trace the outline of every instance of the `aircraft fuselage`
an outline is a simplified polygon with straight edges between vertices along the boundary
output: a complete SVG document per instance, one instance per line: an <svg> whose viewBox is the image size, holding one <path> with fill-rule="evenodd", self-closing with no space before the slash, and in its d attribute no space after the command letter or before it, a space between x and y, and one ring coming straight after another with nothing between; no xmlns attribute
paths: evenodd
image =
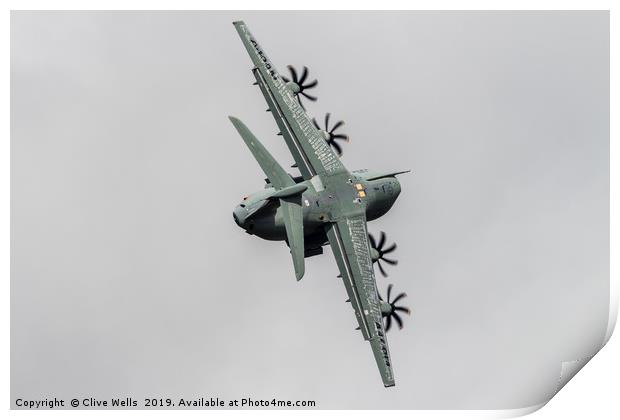
<svg viewBox="0 0 620 420"><path fill-rule="evenodd" d="M303 193L301 198L305 244L307 250L320 248L326 241L323 225L333 221L331 208L342 199L353 199L365 204L367 221L379 218L388 212L401 192L401 186L395 176L386 176L376 179L378 173L366 170L359 170L351 172L350 185L344 190L323 189L319 187L311 180L302 181L298 183L308 187ZM278 199L269 198L276 191L268 184L265 189L249 195L234 209L233 214L234 221L248 233L267 240L281 241L287 239L284 221Z"/></svg>

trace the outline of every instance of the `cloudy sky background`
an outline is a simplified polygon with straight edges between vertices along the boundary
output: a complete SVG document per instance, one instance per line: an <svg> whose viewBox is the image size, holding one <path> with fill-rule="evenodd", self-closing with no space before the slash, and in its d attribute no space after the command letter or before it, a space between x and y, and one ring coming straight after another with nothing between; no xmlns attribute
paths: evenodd
<svg viewBox="0 0 620 420"><path fill-rule="evenodd" d="M13 12L11 20L11 249L11 398L80 397L188 397L314 399L321 408L519 408L546 401L557 388L561 362L589 356L599 348L607 326L609 271L609 17L607 12L338 12ZM233 223L232 210L245 194L262 188L264 176L225 116L239 116L283 164L293 163L258 89L252 86L251 63L231 23L243 18L282 73L286 65L307 66L320 83L308 112L321 119L326 111L345 122L351 141L342 160L349 169L414 170L400 177L403 193L388 215L368 225L371 232L383 231L399 245L389 279L377 278L382 293L390 282L409 295L405 303L414 310L402 330L389 333L397 387L384 390L369 346L358 331L330 250L308 260L305 278L297 284L286 245L248 236Z"/></svg>

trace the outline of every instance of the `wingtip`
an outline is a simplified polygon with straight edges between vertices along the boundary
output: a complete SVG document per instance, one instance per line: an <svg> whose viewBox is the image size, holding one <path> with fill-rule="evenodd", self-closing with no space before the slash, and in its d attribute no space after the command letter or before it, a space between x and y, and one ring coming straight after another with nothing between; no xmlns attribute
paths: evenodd
<svg viewBox="0 0 620 420"><path fill-rule="evenodd" d="M235 26L242 25L244 24L244 21L240 20L236 21L234 21L231 23Z"/></svg>
<svg viewBox="0 0 620 420"><path fill-rule="evenodd" d="M393 387L395 386L395 382L390 382L392 383L384 383L384 387L387 388Z"/></svg>

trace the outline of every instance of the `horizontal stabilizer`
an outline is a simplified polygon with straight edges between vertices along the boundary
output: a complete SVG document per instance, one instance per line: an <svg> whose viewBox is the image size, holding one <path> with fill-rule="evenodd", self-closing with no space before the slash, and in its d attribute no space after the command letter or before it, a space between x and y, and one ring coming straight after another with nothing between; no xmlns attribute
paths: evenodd
<svg viewBox="0 0 620 420"><path fill-rule="evenodd" d="M271 197L276 198L284 198L302 194L302 193L308 189L307 185L298 184L286 187L276 191Z"/></svg>
<svg viewBox="0 0 620 420"><path fill-rule="evenodd" d="M303 220L302 193L307 189L306 185L296 184L292 177L287 173L246 126L243 122L231 115L230 120L237 130L267 177L276 190L269 198L275 198L279 199L286 231L288 243L292 256L296 279L299 280L303 277L305 270Z"/></svg>
<svg viewBox="0 0 620 420"><path fill-rule="evenodd" d="M272 184L276 189L280 189L296 185L290 176L273 157L262 144L245 125L242 121L229 115L230 120L237 130L255 158L263 171Z"/></svg>

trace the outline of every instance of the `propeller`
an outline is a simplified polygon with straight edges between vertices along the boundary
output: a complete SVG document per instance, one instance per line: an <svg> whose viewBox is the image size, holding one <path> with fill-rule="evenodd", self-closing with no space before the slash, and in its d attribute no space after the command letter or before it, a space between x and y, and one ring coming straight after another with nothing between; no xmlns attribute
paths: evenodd
<svg viewBox="0 0 620 420"><path fill-rule="evenodd" d="M392 319L395 321L399 328L399 329L403 329L403 321L401 317L397 312L407 313L409 316L411 312L409 308L402 306L397 305L397 302L406 297L406 293L403 292L394 297L393 301L390 301L393 284L389 284L387 290L387 299L385 302L379 294L378 294L381 304L382 313L383 317L387 319L385 326L385 332L389 331L392 325Z"/></svg>
<svg viewBox="0 0 620 420"><path fill-rule="evenodd" d="M396 243L394 243L390 246L384 249L384 247L386 240L386 234L382 231L379 233L381 234L378 244L372 234L369 234L369 240L372 248L371 253L373 262L376 262L382 275L385 277L389 277L382 265L381 260L390 265L397 265L399 261L384 257L385 255L390 253L394 251L397 247Z"/></svg>
<svg viewBox="0 0 620 420"><path fill-rule="evenodd" d="M324 134L327 144L331 146L338 155L338 156L342 156L342 149L338 142L339 141L343 141L350 142L349 137L345 134L336 134L335 131L346 123L341 120L335 123L333 127L329 128L329 121L331 114L327 113L325 116L324 124L324 128L321 128L315 119L312 120L316 128L322 131Z"/></svg>
<svg viewBox="0 0 620 420"><path fill-rule="evenodd" d="M285 77L282 77L284 81L288 83L293 82L291 87L296 95L299 102L303 109L303 105L300 99L300 95L304 97L313 102L317 100L317 97L308 94L304 91L315 87L319 83L316 79L311 82L304 84L308 76L308 68L304 66L300 77L298 77L298 74L294 67L288 64L288 68L291 76L291 80Z"/></svg>

